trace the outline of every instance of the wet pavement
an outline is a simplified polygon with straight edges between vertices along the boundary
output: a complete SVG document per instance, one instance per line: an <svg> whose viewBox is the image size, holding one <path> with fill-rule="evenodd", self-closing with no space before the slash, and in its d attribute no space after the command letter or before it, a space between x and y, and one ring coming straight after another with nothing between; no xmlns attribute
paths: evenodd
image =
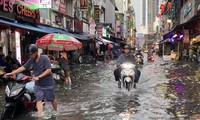
<svg viewBox="0 0 200 120"><path fill-rule="evenodd" d="M196 119L200 118L200 70L196 64L192 63L185 63L181 62L177 63L166 63L162 61L162 59L156 56L155 58L155 62L151 63L145 62L143 66L140 69L142 73L140 79L137 89L133 89L130 93L117 88L117 83L118 82L114 81L113 71L115 68L115 61L111 61L111 62L107 64L100 62L94 65L78 65L74 68L80 68L74 71L77 77L77 81L73 81L73 85L71 90L66 90L63 88L63 84L57 84L57 91L56 91L59 104L58 109L59 115L55 117L52 117L48 120L146 120L191 119ZM33 117L34 113L29 114L17 117L16 120L41 120L43 119ZM2 108L4 103L4 88L5 87L1 86L0 91L0 112ZM47 113L51 110L51 106L48 102L45 106L45 113L49 114Z"/></svg>

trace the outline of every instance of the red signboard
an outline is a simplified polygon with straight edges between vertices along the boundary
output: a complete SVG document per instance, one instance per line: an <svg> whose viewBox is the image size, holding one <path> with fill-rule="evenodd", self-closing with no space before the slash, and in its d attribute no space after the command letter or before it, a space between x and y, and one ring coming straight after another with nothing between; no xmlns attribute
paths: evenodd
<svg viewBox="0 0 200 120"><path fill-rule="evenodd" d="M54 10L63 14L66 14L66 4L65 0L53 0L53 10Z"/></svg>
<svg viewBox="0 0 200 120"><path fill-rule="evenodd" d="M78 20L75 20L74 23L74 31L77 32L82 32L83 30L83 22Z"/></svg>
<svg viewBox="0 0 200 120"><path fill-rule="evenodd" d="M88 0L80 0L80 9L83 10L87 10L88 6Z"/></svg>

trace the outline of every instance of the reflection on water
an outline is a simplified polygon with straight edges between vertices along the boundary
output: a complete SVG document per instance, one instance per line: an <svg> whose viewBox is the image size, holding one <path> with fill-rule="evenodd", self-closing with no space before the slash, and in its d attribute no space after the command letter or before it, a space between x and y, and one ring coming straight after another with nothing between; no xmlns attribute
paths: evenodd
<svg viewBox="0 0 200 120"><path fill-rule="evenodd" d="M170 70L170 72L168 76L170 79L169 83L167 84L168 86L166 97L167 99L171 99L172 101L170 102L171 106L171 107L167 109L167 111L168 113L173 115L175 119L176 118L192 119L196 119L200 117L200 85L196 79L194 78L199 76L199 69L196 67L192 65L180 65L178 66L172 66Z"/></svg>
<svg viewBox="0 0 200 120"><path fill-rule="evenodd" d="M116 67L114 62L108 63L110 64L99 63L95 65L78 65L74 67L76 72L77 81L73 81L73 85L71 90L67 90L63 89L63 84L57 84L57 92L56 92L59 104L58 108L59 114L58 116L50 116L49 120L118 120L155 120L176 119L183 118L187 119L194 118L200 118L200 113L199 115L200 107L200 85L195 78L199 76L200 71L197 70L193 71L194 68L189 65L183 65L185 66L177 65L179 66L169 64L163 65L159 65L160 61L158 57L154 63L150 64L146 63L141 69L142 73L138 86L137 90L134 90L129 93L122 91L117 88L117 83L118 82L114 81L113 71ZM34 117L33 113L17 117L15 120L39 120L44 118L38 118ZM2 108L4 101L4 87L1 86L0 91L0 108ZM51 104L47 102L45 106L45 111L47 116L52 109ZM165 77L166 73L168 75Z"/></svg>

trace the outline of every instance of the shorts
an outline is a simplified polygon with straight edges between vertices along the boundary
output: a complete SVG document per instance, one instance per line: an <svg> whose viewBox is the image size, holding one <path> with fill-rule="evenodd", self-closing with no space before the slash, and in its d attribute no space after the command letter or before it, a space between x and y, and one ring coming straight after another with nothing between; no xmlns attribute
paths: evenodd
<svg viewBox="0 0 200 120"><path fill-rule="evenodd" d="M56 100L55 99L55 86L46 86L48 87L35 86L34 89L35 94L36 98L37 101L41 101L45 99L46 97L46 101L49 102Z"/></svg>

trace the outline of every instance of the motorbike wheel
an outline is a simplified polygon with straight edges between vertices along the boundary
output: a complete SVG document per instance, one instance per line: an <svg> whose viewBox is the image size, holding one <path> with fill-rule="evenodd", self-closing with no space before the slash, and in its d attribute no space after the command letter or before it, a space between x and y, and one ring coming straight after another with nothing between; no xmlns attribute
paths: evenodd
<svg viewBox="0 0 200 120"><path fill-rule="evenodd" d="M126 82L126 88L129 92L131 88L131 82Z"/></svg>
<svg viewBox="0 0 200 120"><path fill-rule="evenodd" d="M13 114L14 110L10 107L5 107L2 112L1 115L1 120L4 120L9 119L13 117Z"/></svg>

